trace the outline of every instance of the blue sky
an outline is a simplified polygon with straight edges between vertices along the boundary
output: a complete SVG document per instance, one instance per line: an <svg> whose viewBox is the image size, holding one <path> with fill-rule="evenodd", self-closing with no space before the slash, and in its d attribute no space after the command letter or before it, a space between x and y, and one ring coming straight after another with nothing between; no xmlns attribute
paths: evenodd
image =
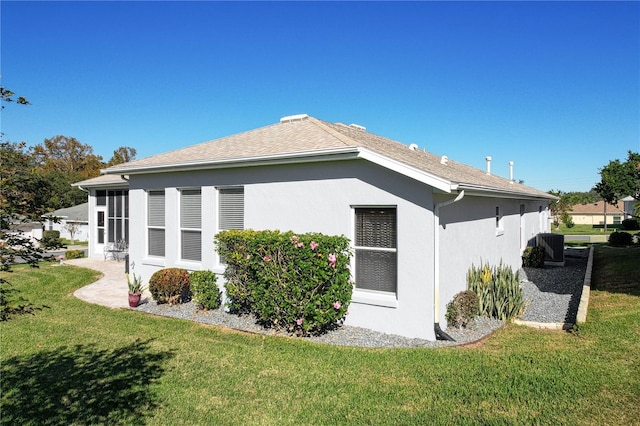
<svg viewBox="0 0 640 426"><path fill-rule="evenodd" d="M329 121L361 124L370 131L482 169L487 155L493 156L492 172L508 177L508 161L514 161L514 177L541 190L587 191L599 180L598 169L614 158L624 159L628 150L640 151L640 2L96 2L1 2L1 85L30 100L31 106L8 105L2 112L1 129L6 140L34 145L58 134L75 137L108 160L119 145L137 148L139 158L279 122L281 116L304 113Z"/></svg>

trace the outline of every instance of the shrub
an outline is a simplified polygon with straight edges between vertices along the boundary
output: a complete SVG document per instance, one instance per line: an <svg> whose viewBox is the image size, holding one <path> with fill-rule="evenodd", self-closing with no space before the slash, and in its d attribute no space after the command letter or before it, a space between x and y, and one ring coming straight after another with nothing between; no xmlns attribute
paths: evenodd
<svg viewBox="0 0 640 426"><path fill-rule="evenodd" d="M623 229L628 230L639 230L640 228L640 222L638 219L630 218L622 221Z"/></svg>
<svg viewBox="0 0 640 426"><path fill-rule="evenodd" d="M350 302L353 285L350 281L349 262L350 258L349 241L345 236L328 236L316 233L297 235L290 232L248 230L244 231L224 231L215 236L219 254L225 259L227 266L225 274L228 305L231 311L237 313L252 312L264 326L304 335L324 333L344 320Z"/></svg>
<svg viewBox="0 0 640 426"><path fill-rule="evenodd" d="M447 306L446 318L449 326L461 328L467 327L479 313L479 301L475 292L468 290L457 293L451 302Z"/></svg>
<svg viewBox="0 0 640 426"><path fill-rule="evenodd" d="M83 258L84 256L84 251L82 250L67 250L65 253L66 260L67 259L74 259Z"/></svg>
<svg viewBox="0 0 640 426"><path fill-rule="evenodd" d="M192 300L198 304L199 308L204 309L216 309L220 307L221 303L221 293L218 287L216 274L208 270L202 271L195 271L190 274L190 287L192 294Z"/></svg>
<svg viewBox="0 0 640 426"><path fill-rule="evenodd" d="M154 300L160 304L164 303L175 304L186 302L190 300L190 285L189 274L185 269L177 268L166 268L155 272L149 280L149 290Z"/></svg>
<svg viewBox="0 0 640 426"><path fill-rule="evenodd" d="M518 316L524 311L525 305L523 290L520 286L520 281L519 272L515 272L510 268L501 264L497 267L491 267L487 264L481 264L478 269L473 264L467 274L468 289L476 293L479 300L479 310L482 315L503 320L509 320Z"/></svg>
<svg viewBox="0 0 640 426"><path fill-rule="evenodd" d="M45 248L51 249L55 249L59 248L63 246L62 242L60 238L60 231L56 230L44 230L42 238L40 241L41 245Z"/></svg>
<svg viewBox="0 0 640 426"><path fill-rule="evenodd" d="M522 258L524 268L525 267L529 267L540 268L544 267L545 255L545 249L541 246L528 246L523 253Z"/></svg>
<svg viewBox="0 0 640 426"><path fill-rule="evenodd" d="M616 246L627 246L633 244L633 238L632 234L625 232L613 232L609 237L609 245Z"/></svg>

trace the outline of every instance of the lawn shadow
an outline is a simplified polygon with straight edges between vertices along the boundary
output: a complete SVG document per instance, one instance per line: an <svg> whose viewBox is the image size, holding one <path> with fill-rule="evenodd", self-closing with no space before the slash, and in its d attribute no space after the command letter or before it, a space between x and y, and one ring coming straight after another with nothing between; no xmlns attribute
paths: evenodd
<svg viewBox="0 0 640 426"><path fill-rule="evenodd" d="M10 358L3 361L1 369L2 381L2 424L143 424L145 418L157 404L149 385L159 379L164 371L162 364L175 355L171 352L152 350L149 340L139 341L114 349L101 349L93 345L79 345L42 351L35 354Z"/></svg>

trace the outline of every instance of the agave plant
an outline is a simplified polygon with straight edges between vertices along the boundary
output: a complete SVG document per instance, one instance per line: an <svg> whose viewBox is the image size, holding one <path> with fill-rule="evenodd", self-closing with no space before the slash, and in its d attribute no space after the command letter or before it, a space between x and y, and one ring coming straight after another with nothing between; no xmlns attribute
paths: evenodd
<svg viewBox="0 0 640 426"><path fill-rule="evenodd" d="M128 285L128 289L130 294L139 294L143 292L145 288L146 287L142 284L142 280L140 275L131 274L133 275L131 277L130 274L126 274L127 281Z"/></svg>

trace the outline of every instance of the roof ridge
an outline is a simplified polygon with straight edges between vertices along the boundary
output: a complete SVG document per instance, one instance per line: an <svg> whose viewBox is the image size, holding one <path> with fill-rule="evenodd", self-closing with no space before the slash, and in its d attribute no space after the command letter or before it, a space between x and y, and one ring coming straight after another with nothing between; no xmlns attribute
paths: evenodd
<svg viewBox="0 0 640 426"><path fill-rule="evenodd" d="M354 146L358 145L357 141L353 139L348 136L337 131L331 127L331 123L316 118L309 115L308 120L317 126L322 130L334 137L344 144L346 146Z"/></svg>

